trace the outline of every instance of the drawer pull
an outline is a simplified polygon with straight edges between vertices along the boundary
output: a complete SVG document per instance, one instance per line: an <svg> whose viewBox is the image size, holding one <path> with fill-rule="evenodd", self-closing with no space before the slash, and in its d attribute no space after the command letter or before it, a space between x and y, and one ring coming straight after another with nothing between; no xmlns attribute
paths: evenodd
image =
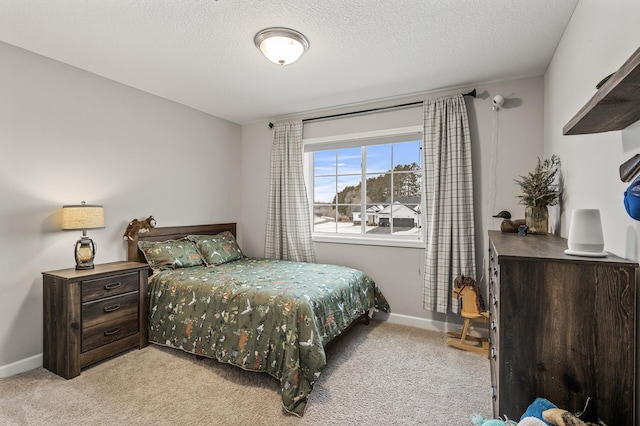
<svg viewBox="0 0 640 426"><path fill-rule="evenodd" d="M104 289L107 290L112 290L117 288L121 286L121 283L119 282L114 282L116 283L111 283L104 285Z"/></svg>
<svg viewBox="0 0 640 426"><path fill-rule="evenodd" d="M492 321L491 324L491 329L495 331L497 328L495 321Z"/></svg>
<svg viewBox="0 0 640 426"><path fill-rule="evenodd" d="M493 358L495 360L497 356L495 348L491 348L491 358ZM105 333L106 335L106 332Z"/></svg>
<svg viewBox="0 0 640 426"><path fill-rule="evenodd" d="M111 305L104 307L104 312L113 312L118 310L122 306L119 304L113 304L115 305Z"/></svg>
<svg viewBox="0 0 640 426"><path fill-rule="evenodd" d="M493 305L496 306L497 306L498 302L497 298L494 296L493 299Z"/></svg>
<svg viewBox="0 0 640 426"><path fill-rule="evenodd" d="M104 336L112 336L116 334L120 331L120 328L116 327L116 328L108 330L104 332Z"/></svg>

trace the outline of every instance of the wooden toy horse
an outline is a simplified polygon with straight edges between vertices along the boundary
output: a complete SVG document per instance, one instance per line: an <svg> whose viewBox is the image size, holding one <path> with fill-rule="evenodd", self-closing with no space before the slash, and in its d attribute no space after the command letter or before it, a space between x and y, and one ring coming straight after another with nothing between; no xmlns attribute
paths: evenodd
<svg viewBox="0 0 640 426"><path fill-rule="evenodd" d="M453 298L462 298L462 302L461 315L464 319L463 327L461 333L451 332L446 333L451 338L447 339L447 344L457 348L488 356L489 350L488 339L467 335L470 326L472 322L477 321L488 323L489 317L489 313L485 308L484 300L477 284L472 278L461 275L454 280Z"/></svg>

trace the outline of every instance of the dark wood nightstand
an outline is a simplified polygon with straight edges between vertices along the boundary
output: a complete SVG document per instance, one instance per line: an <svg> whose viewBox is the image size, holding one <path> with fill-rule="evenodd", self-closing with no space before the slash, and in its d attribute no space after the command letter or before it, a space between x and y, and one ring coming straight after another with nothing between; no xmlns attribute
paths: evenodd
<svg viewBox="0 0 640 426"><path fill-rule="evenodd" d="M79 270L71 269L43 272L44 344L43 367L67 379L78 376L82 368L134 347L142 348L148 345L147 326L147 313L148 309L147 286L149 266L143 263L123 261L96 265L93 270Z"/></svg>

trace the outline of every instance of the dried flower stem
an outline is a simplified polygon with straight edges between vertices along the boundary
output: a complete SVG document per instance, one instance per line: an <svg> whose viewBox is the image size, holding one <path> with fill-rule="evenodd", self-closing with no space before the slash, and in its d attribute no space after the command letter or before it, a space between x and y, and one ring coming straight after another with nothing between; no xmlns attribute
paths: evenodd
<svg viewBox="0 0 640 426"><path fill-rule="evenodd" d="M558 156L552 155L551 159L546 159L542 161L538 157L538 162L533 172L529 172L527 176L520 176L520 179L515 179L515 182L520 185L523 194L516 197L520 199L519 203L526 206L540 207L557 205L559 199L560 191L559 184L555 182L557 173L559 172L560 160Z"/></svg>

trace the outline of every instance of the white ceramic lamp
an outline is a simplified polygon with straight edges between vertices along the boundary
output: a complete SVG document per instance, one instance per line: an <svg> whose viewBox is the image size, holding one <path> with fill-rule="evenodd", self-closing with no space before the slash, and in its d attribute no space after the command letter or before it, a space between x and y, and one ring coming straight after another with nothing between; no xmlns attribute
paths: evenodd
<svg viewBox="0 0 640 426"><path fill-rule="evenodd" d="M573 209L571 217L571 221L569 225L568 248L565 253L571 255L593 257L606 257L607 253L604 250L604 243L600 213L599 209Z"/></svg>

